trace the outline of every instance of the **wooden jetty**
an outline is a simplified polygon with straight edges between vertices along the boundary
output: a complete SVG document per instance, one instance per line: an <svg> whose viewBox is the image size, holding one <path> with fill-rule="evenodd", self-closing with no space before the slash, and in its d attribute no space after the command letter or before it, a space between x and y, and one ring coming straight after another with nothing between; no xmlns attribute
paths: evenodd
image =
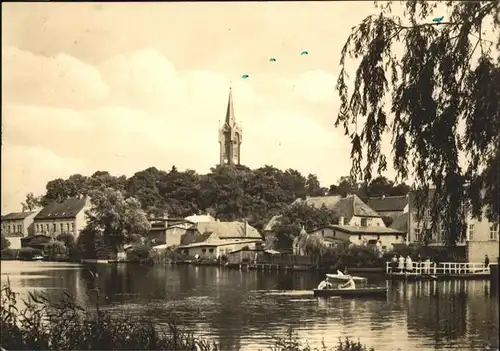
<svg viewBox="0 0 500 351"><path fill-rule="evenodd" d="M386 274L389 279L396 280L418 281L423 280L485 280L490 279L490 267L486 266L482 263L470 263L448 262L435 263L415 262L412 263L413 269L409 270L405 269L402 272L397 269L393 269L391 262L386 262Z"/></svg>

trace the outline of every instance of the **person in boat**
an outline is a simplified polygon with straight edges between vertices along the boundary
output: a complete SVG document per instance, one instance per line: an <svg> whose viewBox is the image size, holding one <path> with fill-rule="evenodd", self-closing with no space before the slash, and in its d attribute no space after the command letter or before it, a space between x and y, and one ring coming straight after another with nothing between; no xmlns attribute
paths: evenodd
<svg viewBox="0 0 500 351"><path fill-rule="evenodd" d="M343 274L340 270L337 270L337 275L340 276L344 276L344 272Z"/></svg>
<svg viewBox="0 0 500 351"><path fill-rule="evenodd" d="M317 289L320 290L330 289L332 288L332 284L329 281L327 276L318 286Z"/></svg>
<svg viewBox="0 0 500 351"><path fill-rule="evenodd" d="M339 289L350 289L348 290L356 289L356 286L354 281L352 277L349 277L349 280L344 284L339 286Z"/></svg>

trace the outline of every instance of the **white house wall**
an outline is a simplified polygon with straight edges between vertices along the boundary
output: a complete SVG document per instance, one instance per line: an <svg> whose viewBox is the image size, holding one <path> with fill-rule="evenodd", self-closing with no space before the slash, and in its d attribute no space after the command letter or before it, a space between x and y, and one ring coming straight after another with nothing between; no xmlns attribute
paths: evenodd
<svg viewBox="0 0 500 351"><path fill-rule="evenodd" d="M367 220L367 227L383 227L385 228L386 226L381 217L377 217L373 218L366 218ZM366 217L361 217L353 216L347 225L344 222L344 225L355 226L361 226L361 219Z"/></svg>
<svg viewBox="0 0 500 351"><path fill-rule="evenodd" d="M235 243L235 244L216 246L198 247L194 247L182 249L183 252L186 253L186 249L188 255L192 257L198 254L202 258L206 258L215 259L223 255L244 248L242 247L247 247L250 249L256 249L256 243Z"/></svg>
<svg viewBox="0 0 500 351"><path fill-rule="evenodd" d="M393 234L349 234L342 231L331 229L333 228L321 228L308 234L312 235L317 235L326 238L330 238L336 240L340 240L351 243L357 245L364 245L370 240L376 240L381 242L382 247L390 248L392 244L399 244L404 243L404 235L402 234L397 235ZM297 250L295 246L293 250Z"/></svg>

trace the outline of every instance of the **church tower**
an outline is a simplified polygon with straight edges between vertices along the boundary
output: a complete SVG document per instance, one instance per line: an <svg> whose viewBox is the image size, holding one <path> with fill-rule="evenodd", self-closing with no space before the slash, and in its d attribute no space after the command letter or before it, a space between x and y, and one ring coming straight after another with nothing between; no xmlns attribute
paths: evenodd
<svg viewBox="0 0 500 351"><path fill-rule="evenodd" d="M219 130L220 158L220 165L240 165L240 152L242 140L242 131L240 127L237 123L234 115L234 111L231 88L230 87L226 116L224 125Z"/></svg>

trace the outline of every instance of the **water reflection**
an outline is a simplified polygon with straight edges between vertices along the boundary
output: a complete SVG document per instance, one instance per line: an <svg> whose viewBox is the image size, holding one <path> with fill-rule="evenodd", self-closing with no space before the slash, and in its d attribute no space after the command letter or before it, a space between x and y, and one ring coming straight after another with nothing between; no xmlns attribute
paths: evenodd
<svg viewBox="0 0 500 351"><path fill-rule="evenodd" d="M265 348L273 334L284 336L290 325L313 346L319 346L320 342L334 343L339 336L349 335L380 350L396 350L473 349L482 347L488 343L498 346L498 298L492 298L488 281L412 282L387 282L379 277L370 277L369 285L388 286L390 290L386 300L340 298L318 299L312 296L311 289L316 286L323 275L309 272L290 274L253 271L245 272L208 267L172 266L155 267L119 265L69 266L43 263L17 262L2 262L2 283L6 277L5 272L9 272L14 290L50 289L48 293L54 295L58 291L66 291L85 301L90 301L88 293L98 283L102 296L101 304L112 313L128 313L141 318L151 318L160 323L176 320L187 328L221 343L222 349L236 349L249 350ZM90 272L97 273L98 277L95 283Z"/></svg>

